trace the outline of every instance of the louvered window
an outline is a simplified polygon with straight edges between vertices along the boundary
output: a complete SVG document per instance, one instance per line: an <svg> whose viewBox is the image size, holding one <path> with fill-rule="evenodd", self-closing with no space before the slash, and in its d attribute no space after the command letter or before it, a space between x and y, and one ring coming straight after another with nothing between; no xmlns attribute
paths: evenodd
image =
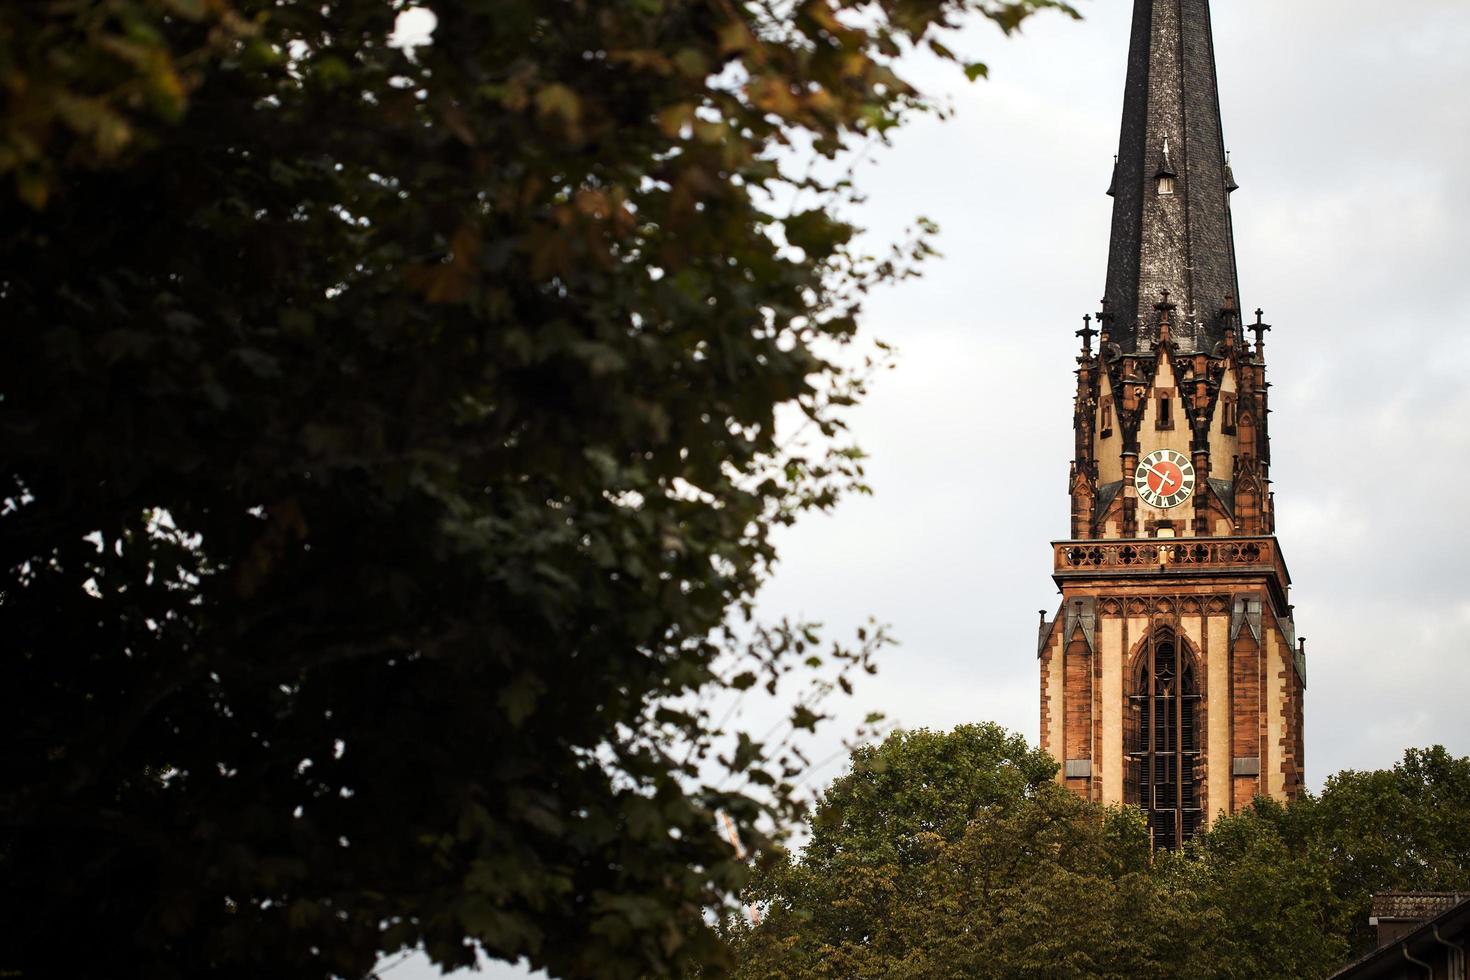
<svg viewBox="0 0 1470 980"><path fill-rule="evenodd" d="M1180 648L1179 640L1171 630L1160 630L1151 636L1141 656L1127 708L1126 736L1128 757L1125 791L1127 802L1143 807L1155 847L1175 849L1198 831L1202 816L1197 775L1201 738L1198 728L1200 694L1191 656Z"/></svg>

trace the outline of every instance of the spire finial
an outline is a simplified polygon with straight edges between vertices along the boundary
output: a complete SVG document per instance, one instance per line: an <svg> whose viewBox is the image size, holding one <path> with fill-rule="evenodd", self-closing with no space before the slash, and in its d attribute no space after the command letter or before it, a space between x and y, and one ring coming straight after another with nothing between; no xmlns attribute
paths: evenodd
<svg viewBox="0 0 1470 980"><path fill-rule="evenodd" d="M1092 338L1098 334L1092 327L1092 315L1084 315L1084 328L1076 332L1076 336L1081 337L1083 342L1083 350L1084 356L1090 356L1092 348Z"/></svg>
<svg viewBox="0 0 1470 980"><path fill-rule="evenodd" d="M1171 294L1168 289L1161 290L1162 300L1156 307L1159 312L1159 322L1158 341L1161 346L1170 342L1172 331L1172 320L1171 313L1178 308L1170 299Z"/></svg>
<svg viewBox="0 0 1470 980"><path fill-rule="evenodd" d="M1264 348L1264 334L1272 330L1271 325L1264 323L1263 320L1264 311L1258 308L1255 312L1256 318L1256 322L1249 327L1255 335L1257 356L1259 357Z"/></svg>

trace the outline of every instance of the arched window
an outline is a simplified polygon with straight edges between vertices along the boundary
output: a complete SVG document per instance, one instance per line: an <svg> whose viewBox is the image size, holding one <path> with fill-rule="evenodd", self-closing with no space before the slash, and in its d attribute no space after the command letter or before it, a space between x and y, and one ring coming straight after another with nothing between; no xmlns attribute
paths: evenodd
<svg viewBox="0 0 1470 980"><path fill-rule="evenodd" d="M1144 809L1155 846L1174 849L1196 833L1201 819L1197 774L1200 739L1198 727L1200 696L1193 659L1172 630L1160 629L1151 634L1140 654L1126 714L1128 763L1126 799Z"/></svg>

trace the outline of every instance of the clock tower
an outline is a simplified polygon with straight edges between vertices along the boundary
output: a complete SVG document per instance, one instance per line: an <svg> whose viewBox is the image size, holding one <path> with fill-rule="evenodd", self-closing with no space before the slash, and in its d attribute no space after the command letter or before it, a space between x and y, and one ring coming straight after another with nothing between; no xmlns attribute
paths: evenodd
<svg viewBox="0 0 1470 980"><path fill-rule="evenodd" d="M1054 577L1063 599L1053 620L1043 614L1039 641L1042 746L1064 765L1060 780L1085 799L1141 806L1157 846L1174 848L1220 813L1235 813L1259 795L1288 800L1302 792L1305 643L1296 637L1286 564L1275 534L1266 377L1266 324L1259 310L1248 320L1241 315L1231 212L1236 185L1222 133L1208 0L1136 0L1120 142L1109 193L1115 200L1103 311L1084 320L1077 373L1070 537L1053 545Z"/></svg>

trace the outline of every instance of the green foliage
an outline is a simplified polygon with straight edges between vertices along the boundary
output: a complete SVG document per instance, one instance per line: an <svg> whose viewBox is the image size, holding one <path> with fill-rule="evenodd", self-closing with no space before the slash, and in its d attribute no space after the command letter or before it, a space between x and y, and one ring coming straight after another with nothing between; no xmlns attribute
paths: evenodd
<svg viewBox="0 0 1470 980"><path fill-rule="evenodd" d="M713 703L755 685L782 697L813 658L835 690L872 665L881 630L834 648L805 624L739 625L775 560L771 530L862 485L861 455L842 439L841 410L862 396L866 370L839 367L868 290L908 275L928 245L868 257L842 214L850 180L782 170L808 149L833 159L926 106L894 60L973 11L1009 30L1051 0L507 0L422 3L438 18L432 44L409 49L391 41L401 1L100 0L1 6L0 313L8 344L0 366L0 690L3 694L0 872L7 884L5 969L41 976L63 948L72 976L362 977L381 954L420 944L443 966L521 955L561 976L629 977L721 963L724 951L704 918L743 884L745 868L714 829L723 808L758 852L799 812L790 747L722 730ZM777 410L804 414L835 451L809 455L775 436ZM790 727L807 731L823 719L815 702L799 699ZM776 210L798 190L810 207L794 215Z"/></svg>
<svg viewBox="0 0 1470 980"><path fill-rule="evenodd" d="M946 734L925 731L895 734L879 747L856 752L851 773L835 782L819 806L811 840L802 855L760 869L746 894L765 913L761 926L751 930L736 919L731 928L743 977L1002 977L1165 976L1153 937L1173 912L1148 886L1149 844L1144 824L1134 811L1109 810L1080 801L1053 782L1057 764L994 725L964 727Z"/></svg>
<svg viewBox="0 0 1470 980"><path fill-rule="evenodd" d="M960 837L977 811L1028 797L1057 774L1056 762L1028 746L1024 738L992 725L973 725L942 734L925 730L895 733L877 746L862 746L852 753L850 772L833 783L816 806L811 840L804 851L804 863L820 870L826 862L857 855L909 867L921 858L934 836L953 842Z"/></svg>
<svg viewBox="0 0 1470 980"><path fill-rule="evenodd" d="M823 799L804 852L760 867L744 895L764 916L758 927L737 916L726 925L744 978L812 977L905 978L1283 978L1326 976L1373 945L1365 927L1372 893L1400 889L1465 890L1470 861L1465 832L1470 819L1470 762L1439 749L1412 750L1392 772L1338 774L1323 792L1287 807L1264 799L1237 816L1222 818L1182 854L1151 854L1143 819L1134 809L1110 810L1078 800L1052 781L1056 764L994 726L970 726L946 734L910 732L854 754L852 772L836 781Z"/></svg>
<svg viewBox="0 0 1470 980"><path fill-rule="evenodd" d="M1452 756L1442 745L1426 749L1410 749L1391 770L1341 772L1329 778L1320 796L1306 798L1287 808L1263 799L1255 802L1255 815L1273 825L1294 855L1314 854L1327 875L1334 901L1326 907L1329 931L1348 942L1354 954L1367 953L1374 945L1374 932L1368 924L1372 895L1394 890L1470 891L1470 758Z"/></svg>
<svg viewBox="0 0 1470 980"><path fill-rule="evenodd" d="M1182 856L1164 855L1155 869L1160 888L1184 917L1189 939L1176 950L1181 975L1219 978L1298 977L1325 976L1348 961L1348 946L1344 937L1332 928L1332 911L1337 904L1321 848L1314 847L1293 854L1271 823L1249 809L1238 816L1220 819L1189 853Z"/></svg>
<svg viewBox="0 0 1470 980"><path fill-rule="evenodd" d="M64 167L102 167L116 162L135 146L140 130L157 121L177 121L184 112L190 92L201 82L203 65L250 41L252 30L223 0L99 0L90 3L10 4L0 15L0 80L8 97L0 128L0 179L11 182L15 193L35 208L44 208Z"/></svg>

